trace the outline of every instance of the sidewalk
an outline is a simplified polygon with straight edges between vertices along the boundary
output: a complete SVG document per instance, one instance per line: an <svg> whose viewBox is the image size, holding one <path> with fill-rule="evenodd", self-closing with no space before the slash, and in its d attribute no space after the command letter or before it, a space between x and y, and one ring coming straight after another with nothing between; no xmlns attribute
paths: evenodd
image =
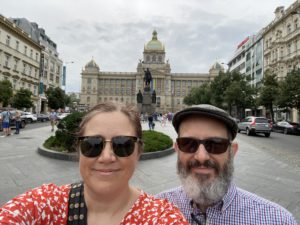
<svg viewBox="0 0 300 225"><path fill-rule="evenodd" d="M22 193L31 188L39 186L43 183L54 183L58 185L74 182L80 180L78 162L65 161L48 158L42 156L37 153L37 147L43 143L52 134L50 126L29 130L21 130L20 135L13 135L9 137L0 138L0 169L1 173L0 180L0 205L18 194ZM239 187L255 193L279 204L290 210L299 222L300 220L300 172L289 164L283 163L262 149L255 148L251 143L243 141L238 135L237 139L239 143L240 148L235 160L235 174L234 181ZM176 173L176 155L175 153L165 157L151 160L139 161L138 166L132 179L131 184L142 189L147 192L153 194L179 185L179 180ZM165 133L174 140L177 136L171 124L167 123L167 127L161 127L160 123L156 122L155 130ZM148 123L142 123L143 129L148 130Z"/></svg>

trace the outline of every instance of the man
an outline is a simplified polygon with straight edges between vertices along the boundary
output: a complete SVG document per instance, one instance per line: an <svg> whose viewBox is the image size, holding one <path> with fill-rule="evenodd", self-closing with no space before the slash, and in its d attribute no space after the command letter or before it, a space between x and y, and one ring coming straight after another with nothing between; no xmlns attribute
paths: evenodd
<svg viewBox="0 0 300 225"><path fill-rule="evenodd" d="M4 132L4 136L9 136L11 132L10 127L10 120L11 114L9 109L5 110L1 113L2 122L3 132Z"/></svg>
<svg viewBox="0 0 300 225"><path fill-rule="evenodd" d="M56 125L57 119L57 113L52 109L49 117L51 125L51 132L55 131L54 130L54 126Z"/></svg>
<svg viewBox="0 0 300 225"><path fill-rule="evenodd" d="M145 72L144 70L145 75L144 76L145 86L149 86L151 81L152 81L152 76L150 71L148 67Z"/></svg>
<svg viewBox="0 0 300 225"><path fill-rule="evenodd" d="M238 150L238 144L233 141L237 133L237 125L234 119L228 113L221 109L210 105L202 105L195 106L182 110L175 114L172 122L175 129L178 134L174 148L178 155L177 166L177 171L183 186L157 195L160 198L165 198L177 205L181 210L190 224L261 224L297 224L290 212L275 203L271 202L256 195L238 188L232 183L233 168L233 159Z"/></svg>

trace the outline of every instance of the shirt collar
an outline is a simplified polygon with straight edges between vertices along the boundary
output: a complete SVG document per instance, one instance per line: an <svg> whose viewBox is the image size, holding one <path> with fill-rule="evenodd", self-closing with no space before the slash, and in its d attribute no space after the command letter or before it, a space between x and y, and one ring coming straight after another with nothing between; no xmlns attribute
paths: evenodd
<svg viewBox="0 0 300 225"><path fill-rule="evenodd" d="M214 206L210 207L213 208L220 209L222 213L223 212L229 207L233 200L237 192L236 186L234 184L230 184L230 185L227 192L222 199L222 200L217 203ZM190 205L194 211L197 210L199 212L196 208L196 205L192 199L191 198L189 202L190 204Z"/></svg>

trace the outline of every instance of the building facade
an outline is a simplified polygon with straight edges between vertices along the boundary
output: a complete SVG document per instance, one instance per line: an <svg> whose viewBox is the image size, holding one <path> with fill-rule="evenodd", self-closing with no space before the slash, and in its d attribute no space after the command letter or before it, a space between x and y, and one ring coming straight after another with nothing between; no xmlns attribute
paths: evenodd
<svg viewBox="0 0 300 225"><path fill-rule="evenodd" d="M158 40L156 31L153 30L152 39L144 45L143 58L138 64L136 72L109 72L101 71L97 63L93 60L87 63L81 73L82 77L81 85L80 104L89 107L105 101L117 101L134 104L137 104L136 96L139 91L143 92L144 88L144 72L148 67L153 79L151 85L151 90L155 90L156 94L156 111L160 113L171 112L177 111L185 107L183 101L184 97L188 94L192 87L199 87L204 83L212 80L218 75L220 71L224 72L224 68L219 63L215 63L211 68L208 73L171 73L171 66L166 58L165 46L162 42Z"/></svg>
<svg viewBox="0 0 300 225"><path fill-rule="evenodd" d="M53 88L62 86L62 74L63 63L59 56L56 43L48 36L46 34L44 29L39 27L37 23L31 22L24 18L11 18L12 21L19 27L29 34L35 42L39 43L42 47L40 63L39 92L37 104L37 113L42 112L46 112L48 107L47 106L47 100L44 91L51 87Z"/></svg>
<svg viewBox="0 0 300 225"><path fill-rule="evenodd" d="M264 28L263 36L264 44L264 71L269 70L273 72L277 75L278 80L282 80L286 77L287 73L294 69L300 68L300 1L297 0L290 6L285 10L283 6L277 7L275 11L275 19L269 24ZM280 120L281 119L285 119L295 121L299 121L300 119L299 113L296 109L292 109L290 113L285 113L285 115L279 112L276 113L276 117Z"/></svg>
<svg viewBox="0 0 300 225"><path fill-rule="evenodd" d="M38 95L39 87L39 75L40 59L42 48L42 46L35 42L30 35L20 28L14 23L1 15L0 16L0 80L8 80L12 83L13 91L14 93L21 88L29 89L33 93L32 99L35 105L33 110L37 108Z"/></svg>

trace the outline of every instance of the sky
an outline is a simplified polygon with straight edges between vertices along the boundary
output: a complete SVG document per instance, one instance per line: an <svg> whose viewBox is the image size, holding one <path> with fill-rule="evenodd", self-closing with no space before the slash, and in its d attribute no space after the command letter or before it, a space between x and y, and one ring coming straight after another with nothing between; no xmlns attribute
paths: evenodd
<svg viewBox="0 0 300 225"><path fill-rule="evenodd" d="M143 57L144 44L151 40L154 28L158 33L158 39L165 45L166 57L169 61L173 73L208 73L210 67L217 61L221 63L227 63L234 54L238 44L248 36L254 34L267 25L275 18L274 12L277 6L289 7L296 0L152 0L38 0L0 0L0 14L8 18L25 18L32 22L36 22L56 44L60 59L67 65L66 92L80 92L81 86L81 70L93 58L99 66L101 71L114 72L136 72L137 64Z"/></svg>

